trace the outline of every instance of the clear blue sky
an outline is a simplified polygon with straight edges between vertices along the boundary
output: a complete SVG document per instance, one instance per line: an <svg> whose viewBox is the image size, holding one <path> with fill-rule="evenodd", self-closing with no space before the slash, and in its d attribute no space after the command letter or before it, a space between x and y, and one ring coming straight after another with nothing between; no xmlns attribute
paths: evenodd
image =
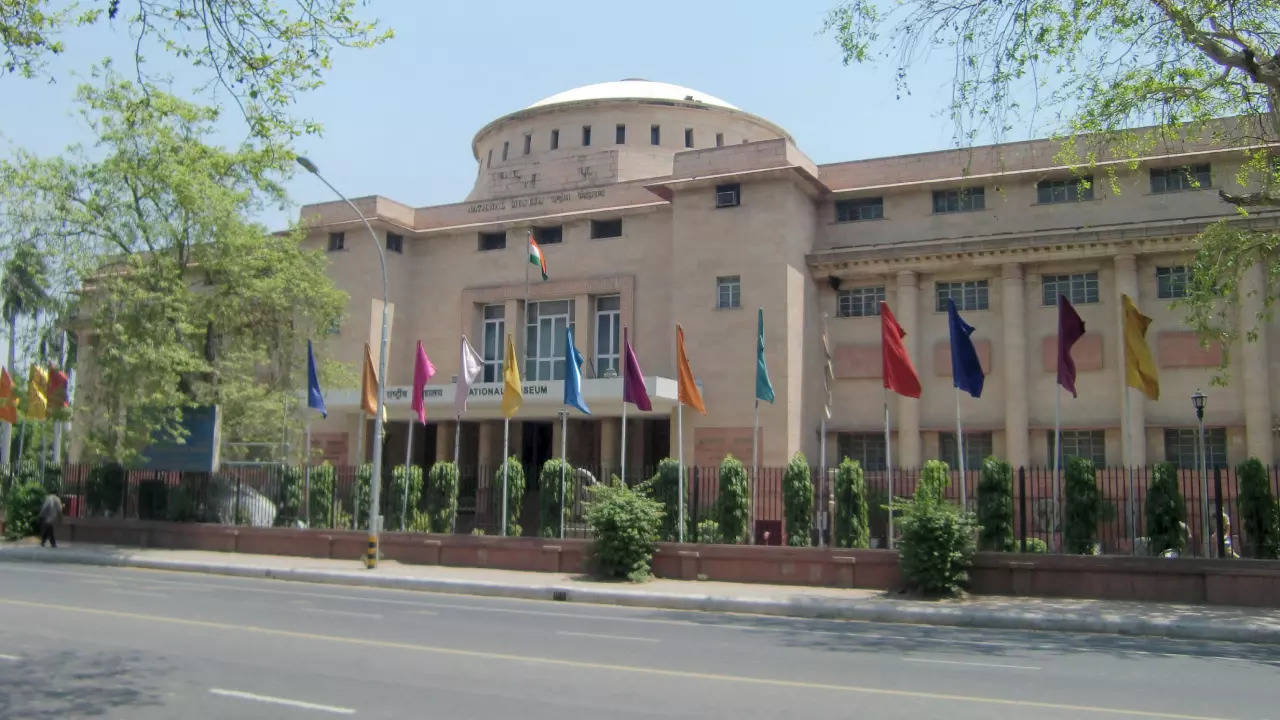
<svg viewBox="0 0 1280 720"><path fill-rule="evenodd" d="M374 50L340 51L324 87L304 97L297 109L325 124L323 138L302 138L297 149L312 158L335 185L351 196L380 194L414 206L458 202L469 192L477 169L469 149L473 134L488 121L557 92L590 83L636 77L693 87L778 123L792 134L801 150L819 163L931 150L951 146L953 127L943 111L950 93L951 69L945 57L915 69L911 95L897 100L891 65L844 67L833 39L818 34L831 1L716 3L656 0L641 4L567 1L552 3L478 1L396 2L383 0L364 9L395 30L394 40ZM17 145L46 155L58 152L69 142L93 142L70 102L76 81L65 77L54 85L5 75L0 82L6 112L0 128L0 153L10 154ZM122 71L133 71L125 55L133 46L125 30L103 28L68 36L69 52L54 65L59 72L85 68L105 55L116 54ZM288 184L295 203L329 200L328 191L313 178L300 173ZM182 81L191 75L178 61L152 53L152 62ZM297 216L297 204L259 218L275 230ZM243 124L232 104L223 118L228 141L243 135Z"/></svg>

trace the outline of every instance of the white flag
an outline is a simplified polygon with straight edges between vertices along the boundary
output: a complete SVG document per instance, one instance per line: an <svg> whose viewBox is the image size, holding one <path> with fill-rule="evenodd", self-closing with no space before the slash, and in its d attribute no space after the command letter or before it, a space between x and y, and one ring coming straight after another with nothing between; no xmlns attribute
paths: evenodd
<svg viewBox="0 0 1280 720"><path fill-rule="evenodd" d="M470 386L480 374L484 362L479 355L469 343L464 334L461 340L461 353L459 371L456 385L455 406L455 413L459 418L466 410Z"/></svg>

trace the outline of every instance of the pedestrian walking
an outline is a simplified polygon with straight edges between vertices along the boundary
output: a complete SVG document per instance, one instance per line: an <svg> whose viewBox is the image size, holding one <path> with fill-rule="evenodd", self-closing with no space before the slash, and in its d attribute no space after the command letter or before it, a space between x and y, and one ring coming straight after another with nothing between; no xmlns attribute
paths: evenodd
<svg viewBox="0 0 1280 720"><path fill-rule="evenodd" d="M41 525L41 547L47 542L56 549L55 524L61 520L63 511L62 502L56 494L49 493L44 500L39 513L39 518Z"/></svg>

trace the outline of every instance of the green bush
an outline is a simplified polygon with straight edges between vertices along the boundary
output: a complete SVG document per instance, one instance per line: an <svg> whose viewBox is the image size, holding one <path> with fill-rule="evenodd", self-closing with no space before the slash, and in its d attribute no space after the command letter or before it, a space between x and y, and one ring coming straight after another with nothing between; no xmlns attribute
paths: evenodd
<svg viewBox="0 0 1280 720"><path fill-rule="evenodd" d="M149 477L138 481L138 505L137 509L139 520L161 520L167 518L168 488L165 480L160 477Z"/></svg>
<svg viewBox="0 0 1280 720"><path fill-rule="evenodd" d="M708 518L699 522L696 528L696 542L704 544L714 544L720 542L719 526L716 520Z"/></svg>
<svg viewBox="0 0 1280 720"><path fill-rule="evenodd" d="M567 521L567 517L562 517L561 510L564 501L562 496L572 492L573 467L559 458L552 458L543 463L539 476L540 490L539 494L540 516L539 535L546 538L556 538L560 536L561 521Z"/></svg>
<svg viewBox="0 0 1280 720"><path fill-rule="evenodd" d="M122 501L126 472L122 465L109 463L92 468L86 483L86 503L88 512L93 515L104 515L109 516L119 513Z"/></svg>
<svg viewBox="0 0 1280 720"><path fill-rule="evenodd" d="M592 486L586 516L594 541L592 555L597 570L606 577L624 578L637 583L651 576L651 565L662 521L662 505L631 488L610 486Z"/></svg>
<svg viewBox="0 0 1280 720"><path fill-rule="evenodd" d="M642 484L643 490L647 495L662 505L664 514L659 536L665 541L677 541L679 537L680 485L680 466L676 459L667 457L660 461L654 475ZM688 509L686 506L684 520L687 529L689 520Z"/></svg>
<svg viewBox="0 0 1280 720"><path fill-rule="evenodd" d="M17 539L39 533L39 511L47 493L42 483L31 481L15 482L10 488L5 501L5 537L9 539Z"/></svg>
<svg viewBox="0 0 1280 720"><path fill-rule="evenodd" d="M356 480L353 487L354 529L368 529L371 494L372 464L365 463L358 466L356 470Z"/></svg>
<svg viewBox="0 0 1280 720"><path fill-rule="evenodd" d="M812 544L814 488L807 459L801 452L796 452L787 465L783 478L783 497L787 545L795 547L807 547Z"/></svg>
<svg viewBox="0 0 1280 720"><path fill-rule="evenodd" d="M189 481L184 480L170 491L165 513L165 519L171 522L197 522L201 520L196 491Z"/></svg>
<svg viewBox="0 0 1280 720"><path fill-rule="evenodd" d="M411 518L407 528L407 532L427 533L431 532L431 528L430 519L427 513L419 511L415 509L411 509Z"/></svg>
<svg viewBox="0 0 1280 720"><path fill-rule="evenodd" d="M1157 464L1153 469L1151 483L1147 493L1145 512L1151 554L1158 556L1166 552L1172 552L1180 554L1186 550L1186 535L1183 528L1186 518L1186 506L1178 485L1177 468L1173 463L1166 462Z"/></svg>
<svg viewBox="0 0 1280 720"><path fill-rule="evenodd" d="M524 470L518 459L514 456L509 456L503 465L507 468L507 536L519 536L523 533L519 522L526 485ZM499 513L500 519L503 482L503 466L499 466L493 477L493 487L498 503L495 508Z"/></svg>
<svg viewBox="0 0 1280 720"><path fill-rule="evenodd" d="M336 480L336 470L330 463L325 462L311 468L309 496L310 513L309 526L314 527L345 527L346 522L340 525L335 521L346 518L349 523L349 516L344 509L334 503ZM337 516L331 518L331 513Z"/></svg>
<svg viewBox="0 0 1280 720"><path fill-rule="evenodd" d="M1267 470L1257 458L1251 458L1237 467L1237 474L1239 485L1239 502L1240 524L1244 537L1243 549L1247 557L1262 558L1280 558L1280 509L1272 493Z"/></svg>
<svg viewBox="0 0 1280 720"><path fill-rule="evenodd" d="M834 533L835 543L838 547L851 548L864 548L869 546L870 528L868 495L863 472L859 462L846 457L841 462L837 470L836 483L836 515Z"/></svg>
<svg viewBox="0 0 1280 720"><path fill-rule="evenodd" d="M430 469L426 491L426 514L429 518L430 532L453 533L457 516L459 481L459 472L454 462L438 461Z"/></svg>
<svg viewBox="0 0 1280 720"><path fill-rule="evenodd" d="M408 492L407 504L405 500L406 482L406 466L402 464L393 468L388 498L382 503L386 511L384 526L388 529L396 529L407 528L421 503L423 480L422 467L410 464L407 474Z"/></svg>
<svg viewBox="0 0 1280 720"><path fill-rule="evenodd" d="M943 492L949 482L949 469L945 462L930 460L924 468L913 500L897 503L894 509L900 512L900 560L903 573L909 586L927 595L953 595L959 593L968 582L968 573L976 548L976 523L971 513L963 512L943 499Z"/></svg>
<svg viewBox="0 0 1280 720"><path fill-rule="evenodd" d="M1026 552L1029 553L1044 554L1048 552L1048 547L1046 542L1042 538L1029 537L1026 541Z"/></svg>
<svg viewBox="0 0 1280 720"><path fill-rule="evenodd" d="M1066 552L1087 555L1097 554L1096 533L1103 505L1096 479L1095 467L1091 460L1079 457L1071 457L1066 460L1065 481L1064 539Z"/></svg>
<svg viewBox="0 0 1280 720"><path fill-rule="evenodd" d="M741 462L731 455L726 455L719 468L719 487L717 505L717 520L722 541L731 544L741 544L749 541L749 493L748 474Z"/></svg>
<svg viewBox="0 0 1280 720"><path fill-rule="evenodd" d="M979 546L982 550L1011 551L1016 549L1014 535L1013 474L1011 464L993 457L988 457L983 462L977 492L977 520L980 527Z"/></svg>

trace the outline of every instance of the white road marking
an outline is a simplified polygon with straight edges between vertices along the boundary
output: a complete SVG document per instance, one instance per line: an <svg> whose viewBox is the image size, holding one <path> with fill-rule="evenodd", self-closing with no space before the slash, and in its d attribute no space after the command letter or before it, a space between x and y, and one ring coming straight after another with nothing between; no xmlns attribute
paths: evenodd
<svg viewBox="0 0 1280 720"><path fill-rule="evenodd" d="M373 619L381 619L384 617L380 614L354 611L334 610L310 607L300 607L299 610L312 613L330 614L361 617Z"/></svg>
<svg viewBox="0 0 1280 720"><path fill-rule="evenodd" d="M351 708L339 707L277 697L257 694L241 691L218 688L210 688L209 692L216 695L273 704L344 715L353 715L356 711Z"/></svg>
<svg viewBox="0 0 1280 720"><path fill-rule="evenodd" d="M1037 666L1028 666L975 662L968 662L936 659L918 658L901 658L906 662L928 663L995 668L1038 671L1043 669Z"/></svg>
<svg viewBox="0 0 1280 720"><path fill-rule="evenodd" d="M631 641L658 643L659 639L650 638L601 634L581 632L565 631L557 631L557 635L603 639Z"/></svg>
<svg viewBox="0 0 1280 720"><path fill-rule="evenodd" d="M409 610L410 614L421 615L438 615L439 613L434 610L430 610L423 609L410 611Z"/></svg>
<svg viewBox="0 0 1280 720"><path fill-rule="evenodd" d="M102 592L118 594L159 598L165 599L170 598L168 594L150 591L134 590L115 588L107 588Z"/></svg>
<svg viewBox="0 0 1280 720"><path fill-rule="evenodd" d="M6 654L0 654L0 660L9 661L18 661L21 659L19 656Z"/></svg>

